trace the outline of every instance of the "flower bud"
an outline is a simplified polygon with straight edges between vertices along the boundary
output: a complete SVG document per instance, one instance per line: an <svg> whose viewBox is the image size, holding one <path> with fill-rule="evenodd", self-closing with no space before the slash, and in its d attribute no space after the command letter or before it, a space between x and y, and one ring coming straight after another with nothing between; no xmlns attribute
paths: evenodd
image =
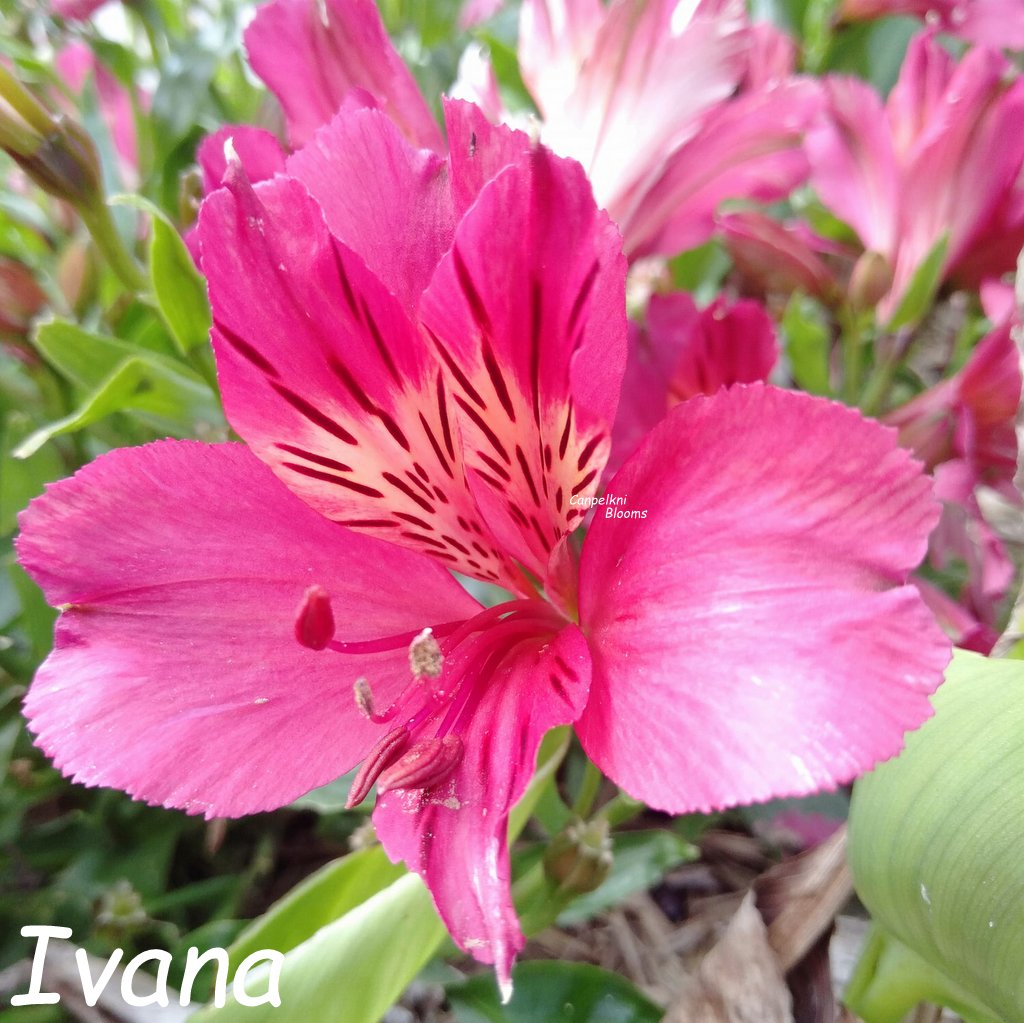
<svg viewBox="0 0 1024 1023"><path fill-rule="evenodd" d="M858 310L866 310L874 307L891 289L893 281L893 270L887 258L877 251L869 250L862 254L856 263L851 275L848 292L851 305Z"/></svg>
<svg viewBox="0 0 1024 1023"><path fill-rule="evenodd" d="M0 256L0 334L22 336L26 334L34 316L38 314L46 303L46 296L36 281L30 269L17 260Z"/></svg>
<svg viewBox="0 0 1024 1023"><path fill-rule="evenodd" d="M59 114L53 121L54 130L44 136L37 136L33 146L29 152L10 150L10 154L36 184L55 197L69 202L77 208L88 207L102 201L102 178L99 159L94 143L86 131L77 123Z"/></svg>
<svg viewBox="0 0 1024 1023"><path fill-rule="evenodd" d="M608 822L599 818L589 822L577 821L567 826L552 842L544 856L544 870L548 878L557 885L561 893L584 894L598 888L608 876L613 862L612 846Z"/></svg>
<svg viewBox="0 0 1024 1023"><path fill-rule="evenodd" d="M94 253L88 242L83 239L73 239L63 250L58 260L56 271L57 283L69 307L80 315L89 305L95 296L98 282L98 269Z"/></svg>

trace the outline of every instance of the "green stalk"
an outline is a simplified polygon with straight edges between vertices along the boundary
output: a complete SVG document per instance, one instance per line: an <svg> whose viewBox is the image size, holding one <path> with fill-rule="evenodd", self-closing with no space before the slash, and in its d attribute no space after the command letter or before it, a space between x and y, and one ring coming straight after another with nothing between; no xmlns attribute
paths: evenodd
<svg viewBox="0 0 1024 1023"><path fill-rule="evenodd" d="M7 68L0 64L0 95L23 119L27 125L44 138L54 130L54 122L51 116L35 98L11 73Z"/></svg>
<svg viewBox="0 0 1024 1023"><path fill-rule="evenodd" d="M585 764L583 777L571 808L573 813L582 820L589 817L602 782L603 776L599 769L588 758Z"/></svg>
<svg viewBox="0 0 1024 1023"><path fill-rule="evenodd" d="M145 292L147 288L147 281L142 271L121 240L108 207L101 197L79 207L78 212L99 250L121 282L127 289L136 294Z"/></svg>

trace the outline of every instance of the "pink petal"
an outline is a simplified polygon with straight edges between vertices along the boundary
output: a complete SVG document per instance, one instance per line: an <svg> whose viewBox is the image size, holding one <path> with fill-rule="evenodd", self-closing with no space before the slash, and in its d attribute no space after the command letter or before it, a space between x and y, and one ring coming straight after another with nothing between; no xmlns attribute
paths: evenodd
<svg viewBox="0 0 1024 1023"><path fill-rule="evenodd" d="M569 98L548 113L541 138L558 153L578 159L587 170L599 204L620 224L631 195L660 167L664 160L695 133L700 115L733 93L744 72L742 5L732 4L716 15L693 12L693 5L673 0L656 0L643 4L624 2L610 6Z"/></svg>
<svg viewBox="0 0 1024 1023"><path fill-rule="evenodd" d="M817 84L807 80L795 80L773 89L748 93L710 112L693 138L671 155L657 174L645 182L643 188L621 204L618 220L631 258L657 254L670 255L705 242L713 234L718 207L728 199L750 199L768 203L783 198L808 177L809 166L802 147L804 132L821 105L821 94Z"/></svg>
<svg viewBox="0 0 1024 1023"><path fill-rule="evenodd" d="M445 126L450 143L449 161L453 201L460 220L475 202L483 187L506 167L516 163L532 148L531 140L525 133L488 120L484 110L474 104L454 99L444 99Z"/></svg>
<svg viewBox="0 0 1024 1023"><path fill-rule="evenodd" d="M615 472L671 407L698 394L712 394L732 384L767 380L780 354L775 328L765 309L757 301L745 299L729 305L722 296L700 312L685 292L653 296L648 306L644 328L636 331L632 339L613 438L613 451L605 475Z"/></svg>
<svg viewBox="0 0 1024 1023"><path fill-rule="evenodd" d="M54 14L71 21L86 20L97 10L105 4L108 0L51 0L49 5Z"/></svg>
<svg viewBox="0 0 1024 1023"><path fill-rule="evenodd" d="M720 297L701 312L693 328L683 335L681 351L669 383L670 402L674 404L700 394L710 395L735 383L750 383L767 380L779 357L779 347L774 324L764 307L753 299L742 299L730 305L724 297ZM652 299L648 317L650 331L654 334L674 327L663 321L663 308L667 302Z"/></svg>
<svg viewBox="0 0 1024 1023"><path fill-rule="evenodd" d="M331 121L353 89L366 90L415 146L444 152L442 135L412 76L389 41L374 0L275 0L259 8L244 37L252 66L280 100L287 117L291 141L297 148L310 138L319 126Z"/></svg>
<svg viewBox="0 0 1024 1023"><path fill-rule="evenodd" d="M587 180L578 164L561 160L539 148L489 183L458 227L455 240L423 297L422 319L447 364L476 502L484 504L488 526L525 566L542 578L554 545L578 524L568 498L595 490L606 457L625 357L624 263L619 236L605 214L596 208Z"/></svg>
<svg viewBox="0 0 1024 1023"><path fill-rule="evenodd" d="M525 790L534 769L538 746L548 728L575 721L584 706L590 682L590 661L586 642L577 627L568 624L553 638L523 641L513 656L484 681L484 693L463 736L465 755L452 778L428 791L398 790L380 797L373 817L377 832L388 854L424 876L444 921L459 947L481 961L494 964L503 990L509 986L512 963L524 942L511 900L507 835L509 811Z"/></svg>
<svg viewBox="0 0 1024 1023"><path fill-rule="evenodd" d="M285 154L278 139L267 131L247 125L227 125L202 140L197 151L197 160L202 171L204 192L211 192L220 186L228 167L227 147L228 143L240 161L250 181L257 182L269 179L285 170Z"/></svg>
<svg viewBox="0 0 1024 1023"><path fill-rule="evenodd" d="M592 52L595 38L606 17L606 11L600 0L524 0L520 13L518 52L522 77L544 118L555 117L573 93L581 68Z"/></svg>
<svg viewBox="0 0 1024 1023"><path fill-rule="evenodd" d="M465 0L459 19L460 28L466 29L471 28L493 17L503 6L505 0Z"/></svg>
<svg viewBox="0 0 1024 1023"><path fill-rule="evenodd" d="M332 235L360 255L367 265L409 311L413 311L441 256L451 244L455 220L447 162L430 150L413 149L394 124L379 110L364 110L340 114L316 133L310 142L288 160L287 173L303 183L320 206Z"/></svg>
<svg viewBox="0 0 1024 1023"><path fill-rule="evenodd" d="M798 290L827 301L837 296L838 286L834 275L820 255L828 243L803 229L785 224L756 211L745 211L719 216L717 223L730 256L740 271L766 293L777 292L787 296Z"/></svg>
<svg viewBox="0 0 1024 1023"><path fill-rule="evenodd" d="M354 252L331 236L318 206L297 180L281 176L252 188L238 168L232 168L223 187L204 201L198 228L214 319L213 339L226 412L233 426L294 493L330 519L428 554L472 576L513 586L518 575L484 529L466 484L454 405L446 391L438 358L399 304Z"/></svg>
<svg viewBox="0 0 1024 1023"><path fill-rule="evenodd" d="M22 514L18 556L54 606L62 607L53 652L37 674L24 706L39 743L64 773L85 784L120 787L140 799L211 816L235 816L274 808L343 773L363 756L376 730L357 710L351 686L360 675L372 677L385 694L409 680L405 650L356 658L309 651L294 639L295 616L307 586L325 586L347 639L361 639L421 629L425 624L471 617L479 608L446 572L426 559L333 525L298 502L245 447L168 441L106 454L71 478L53 485Z"/></svg>
<svg viewBox="0 0 1024 1023"><path fill-rule="evenodd" d="M478 43L470 43L463 52L459 62L456 80L447 96L452 99L467 101L478 106L489 120L496 123L506 119L509 115L501 96L497 80L489 55L484 47Z"/></svg>
<svg viewBox="0 0 1024 1023"><path fill-rule="evenodd" d="M769 22L763 22L751 26L748 32L747 72L742 86L747 92L777 86L794 74L796 66L797 44L793 39Z"/></svg>
<svg viewBox="0 0 1024 1023"><path fill-rule="evenodd" d="M929 609L935 616L938 623L955 646L987 655L991 652L1000 635L993 628L980 622L972 610L954 600L941 590L917 576L913 581Z"/></svg>
<svg viewBox="0 0 1024 1023"><path fill-rule="evenodd" d="M928 695L939 685L950 647L906 577L924 554L927 534L938 518L928 481L890 433L845 407L804 395L751 384L679 404L614 479L609 492L626 500L617 511L647 512L646 518L596 517L582 554L580 619L594 658L591 697L577 730L593 760L631 794L669 812L696 811L833 787L899 751L904 733L930 714Z"/></svg>
<svg viewBox="0 0 1024 1023"><path fill-rule="evenodd" d="M872 88L856 79L833 76L825 80L829 106L821 120L807 133L806 148L812 169L811 184L826 205L854 229L865 247L891 258L896 248L900 198L900 184L894 151L881 101Z"/></svg>

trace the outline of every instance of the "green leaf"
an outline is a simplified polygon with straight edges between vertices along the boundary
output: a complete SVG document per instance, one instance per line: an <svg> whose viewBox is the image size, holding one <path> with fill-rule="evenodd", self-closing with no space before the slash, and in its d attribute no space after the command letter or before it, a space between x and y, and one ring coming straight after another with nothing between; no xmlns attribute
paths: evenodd
<svg viewBox="0 0 1024 1023"><path fill-rule="evenodd" d="M936 244L918 267L903 294L896 310L886 327L890 331L918 323L930 308L940 285L950 237L947 232Z"/></svg>
<svg viewBox="0 0 1024 1023"><path fill-rule="evenodd" d="M191 432L197 419L204 418L198 411L204 404L208 404L209 392L204 386L194 384L183 375L168 372L147 357L133 356L122 364L72 412L31 434L13 453L16 458L28 458L54 437L79 430L115 413L129 410L144 413L169 431L184 436Z"/></svg>
<svg viewBox="0 0 1024 1023"><path fill-rule="evenodd" d="M161 314L184 355L207 344L212 321L204 279L199 274L178 232L162 218L154 218L152 222L152 238L150 246L150 272L153 289Z"/></svg>
<svg viewBox="0 0 1024 1023"><path fill-rule="evenodd" d="M695 859L698 854L697 848L671 831L657 829L617 833L613 837L613 864L610 874L597 889L578 898L558 918L560 924L570 924L585 921L597 913L619 903L633 893L644 890L659 882L667 871L680 864Z"/></svg>
<svg viewBox="0 0 1024 1023"><path fill-rule="evenodd" d="M390 863L381 846L375 846L351 854L326 865L290 891L266 913L244 930L228 951L232 970L248 955L260 949L272 948L284 953L296 948L323 927L331 923L395 881L407 872L402 866Z"/></svg>
<svg viewBox="0 0 1024 1023"><path fill-rule="evenodd" d="M800 294L793 296L787 305L781 324L785 340L785 349L794 381L801 389L813 394L830 395L829 362L831 343L831 333L820 308L812 299Z"/></svg>
<svg viewBox="0 0 1024 1023"><path fill-rule="evenodd" d="M903 755L881 766L856 784L850 818L850 861L858 893L882 928L961 989L971 993L983 1009L1009 1023L1024 1021L1024 856L1020 855L1024 819L1024 663L988 659L958 650L934 701L935 716L909 737Z"/></svg>
<svg viewBox="0 0 1024 1023"><path fill-rule="evenodd" d="M459 1023L537 1023L559 1020L570 1020L574 1023L659 1023L663 1013L630 983L620 976L587 964L564 962L539 961L522 963L513 971L514 995L507 1005L502 1006L493 976L488 972L447 987L448 998Z"/></svg>
<svg viewBox="0 0 1024 1023"><path fill-rule="evenodd" d="M223 1008L207 1007L192 1018L198 1023L278 1023L283 1019L314 1023L376 1023L430 958L445 936L445 929L435 911L429 894L417 875L405 875L286 953L280 984L281 1008L269 1004L241 1007L231 998ZM251 996L266 990L266 982L254 977L246 987Z"/></svg>
<svg viewBox="0 0 1024 1023"><path fill-rule="evenodd" d="M124 341L90 333L68 322L57 320L41 325L33 341L41 355L69 381L86 393L83 401L69 414L35 431L15 449L15 457L28 458L53 437L83 428L113 413L129 411L138 414L159 432L183 436L192 435L198 422L220 424L222 418L216 399L198 375L178 362L154 352L140 350Z"/></svg>

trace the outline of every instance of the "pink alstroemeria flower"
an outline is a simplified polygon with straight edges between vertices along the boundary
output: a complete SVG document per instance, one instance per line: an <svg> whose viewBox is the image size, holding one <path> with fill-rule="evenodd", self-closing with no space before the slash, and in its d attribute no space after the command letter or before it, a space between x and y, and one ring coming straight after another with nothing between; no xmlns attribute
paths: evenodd
<svg viewBox="0 0 1024 1023"><path fill-rule="evenodd" d="M1019 203L1014 191L1024 163L1024 134L1018 128L1024 116L1024 79L1012 76L1011 65L995 50L972 48L959 63L927 32L912 39L898 80L885 105L871 87L856 79L834 76L825 81L830 104L819 122L807 135L806 145L812 167L811 183L824 203L856 231L866 250L883 255L892 272L892 287L877 308L882 321L890 319L919 267L944 237L948 239L942 275L969 274L976 255L984 255L984 276L999 276L1014 264L994 265L993 256L1018 251L1024 242L1024 215L1017 221Z"/></svg>
<svg viewBox="0 0 1024 1023"><path fill-rule="evenodd" d="M713 232L715 210L725 200L739 197L774 202L807 178L808 166L801 144L803 131L821 104L815 84L792 78L793 43L767 25L749 27L740 0L703 0L696 5L678 0L617 0L606 9L601 0L527 0L521 11L519 53L524 79L542 112L541 139L556 152L583 163L600 205L608 210L624 235L627 254L631 259L654 254L672 254L705 241ZM413 79L389 41L373 0L274 0L260 9L245 38L252 66L283 103L292 144L299 145L343 107L371 105L385 110L412 143L443 153L445 144ZM517 121L503 108L490 66L478 48L469 48L452 95L474 101L494 120Z"/></svg>
<svg viewBox="0 0 1024 1023"><path fill-rule="evenodd" d="M921 558L937 512L928 481L892 432L839 405L754 384L679 404L615 476L608 491L617 513L596 516L578 557L571 536L602 475L625 357L625 267L619 235L596 205L583 171L460 104L448 104L449 159L412 148L379 110L344 112L287 161L283 172L254 186L235 162L201 211L198 236L214 314L213 340L228 417L249 446L167 442L107 454L34 502L22 517L19 558L61 612L53 652L34 680L24 708L40 744L69 776L195 813L228 817L277 807L364 761L350 799L379 788L374 821L386 851L423 875L458 945L495 967L507 993L512 961L523 942L509 892L508 811L527 785L543 733L571 721L594 762L636 797L674 813L833 787L897 752L905 731L924 720L950 649L907 577ZM447 570L506 586L509 600L484 610ZM426 627L444 657L409 660L410 643L431 646Z"/></svg>
<svg viewBox="0 0 1024 1023"><path fill-rule="evenodd" d="M794 45L770 25L749 26L740 0L702 0L697 4L672 0L617 0L607 7L598 0L524 0L520 19L519 58L524 81L541 112L540 139L560 154L579 160L587 170L599 204L608 211L622 232L628 258L673 254L706 241L713 233L715 212L723 200L741 198L770 202L784 197L807 178L808 168L801 147L803 132L819 108L821 96L814 82L793 78ZM496 87L479 54L470 52L455 92L492 108Z"/></svg>
<svg viewBox="0 0 1024 1023"><path fill-rule="evenodd" d="M918 17L946 32L971 42L996 48L1024 49L1024 8L1018 0L844 0L839 10L841 20L852 22L869 20L892 15L909 15Z"/></svg>
<svg viewBox="0 0 1024 1023"><path fill-rule="evenodd" d="M276 0L260 7L244 35L251 66L281 102L287 120L289 140L294 147L302 146L322 124L327 124L345 105L372 106L382 109L414 145L443 152L444 138L414 79L390 41L374 0Z"/></svg>
<svg viewBox="0 0 1024 1023"><path fill-rule="evenodd" d="M1018 460L1016 418L1022 391L1020 356L1011 334L1013 321L1007 318L980 341L961 371L888 414L884 420L899 430L900 442L912 450L936 476L936 493L944 502L942 519L930 542L930 562L940 571L956 561L966 566L967 576L956 615L927 589L922 590L924 597L957 644L987 653L996 639L999 616L1013 578L1013 564L1000 537L987 522L978 499L978 487L989 487L1016 506L1024 503L1014 483Z"/></svg>

